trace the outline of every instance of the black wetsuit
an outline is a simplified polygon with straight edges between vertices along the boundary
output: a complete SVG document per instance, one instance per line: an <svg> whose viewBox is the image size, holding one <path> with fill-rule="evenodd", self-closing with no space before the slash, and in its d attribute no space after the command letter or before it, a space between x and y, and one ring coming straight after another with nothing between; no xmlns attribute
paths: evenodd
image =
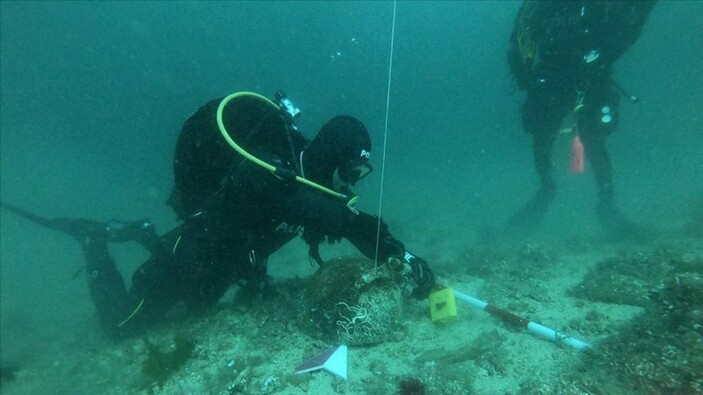
<svg viewBox="0 0 703 395"><path fill-rule="evenodd" d="M231 285L238 282L257 289L265 280L267 257L300 234L311 244L314 253L317 245L325 236L331 240L347 238L366 256L372 259L376 256L377 217L359 212L338 199L291 180L281 179L269 171L241 157L224 143L213 118L219 99L206 104L186 122L180 136L174 166L178 187L171 202L184 223L153 243L143 243L152 251L152 257L133 274L133 288L128 293L108 254L105 241L84 244L88 260L89 284L102 326L109 333L117 335L135 330L160 317L180 300L193 309L209 306L217 302ZM258 157L268 162L294 170L300 166L295 160L306 143L301 134L291 129L291 137L272 150L252 147ZM382 223L378 259L384 261L391 256L403 257L404 245L392 236Z"/></svg>
<svg viewBox="0 0 703 395"><path fill-rule="evenodd" d="M523 129L533 137L534 163L541 182L541 188L536 197L513 218L513 224L517 225L521 222L539 222L555 195L555 185L552 174L551 150L564 118L572 112L585 153L592 165L599 192L599 217L606 222L618 216L613 206L612 169L611 162L605 147L605 137L613 132L618 124L620 93L611 76L613 63L636 41L655 1L526 1L519 11L510 41L508 61L519 88L527 91L527 98L522 108Z"/></svg>

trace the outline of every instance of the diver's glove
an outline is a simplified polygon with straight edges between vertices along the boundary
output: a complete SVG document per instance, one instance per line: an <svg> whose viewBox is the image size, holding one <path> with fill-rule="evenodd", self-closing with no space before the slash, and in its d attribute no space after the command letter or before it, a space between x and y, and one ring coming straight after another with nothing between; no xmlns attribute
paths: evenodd
<svg viewBox="0 0 703 395"><path fill-rule="evenodd" d="M415 256L406 250L403 257L403 262L410 266L411 271L410 273L417 286L412 290L412 296L417 299L420 300L428 298L435 285L435 277L433 273L429 268L427 262L421 258Z"/></svg>

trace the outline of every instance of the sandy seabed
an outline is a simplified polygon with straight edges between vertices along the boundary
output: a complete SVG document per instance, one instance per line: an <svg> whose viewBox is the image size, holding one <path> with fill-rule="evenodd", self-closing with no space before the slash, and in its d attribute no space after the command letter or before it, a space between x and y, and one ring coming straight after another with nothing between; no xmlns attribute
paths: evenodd
<svg viewBox="0 0 703 395"><path fill-rule="evenodd" d="M347 381L324 371L295 375L294 367L332 344L300 330L300 288L305 279L279 280L270 298L244 301L233 291L214 309L194 317L179 310L165 323L142 335L115 344L102 337L95 324L89 332L68 334L76 339L48 347L44 357L18 369L13 379L2 381L1 394L357 394L678 394L703 393L703 240L678 238L645 244L591 245L586 241L552 246L527 243L512 246L467 249L433 265L441 283L591 344L586 352L561 345L509 325L484 311L457 301L459 315L445 323L432 323L428 313L428 301L405 300L400 330L382 344L349 348Z"/></svg>

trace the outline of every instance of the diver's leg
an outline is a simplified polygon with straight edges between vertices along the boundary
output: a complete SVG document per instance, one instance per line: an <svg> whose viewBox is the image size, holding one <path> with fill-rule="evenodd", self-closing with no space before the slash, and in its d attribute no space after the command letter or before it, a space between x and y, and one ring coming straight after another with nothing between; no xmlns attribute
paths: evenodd
<svg viewBox="0 0 703 395"><path fill-rule="evenodd" d="M132 334L141 332L147 328L162 320L166 314L179 300L179 283L175 277L177 274L173 272L173 265L168 256L153 256L139 268L132 276L132 287L129 294L135 299L134 307L129 313L124 315L123 319L120 323L121 330L125 333Z"/></svg>
<svg viewBox="0 0 703 395"><path fill-rule="evenodd" d="M564 105L566 101L559 92L551 92L542 90L528 91L528 97L522 109L522 121L525 132L532 136L532 145L535 169L539 177L540 183L540 188L534 197L511 218L507 225L509 231L522 230L536 226L540 224L556 195L556 184L553 177L552 162L552 148L562 120L568 112L568 108Z"/></svg>
<svg viewBox="0 0 703 395"><path fill-rule="evenodd" d="M120 337L124 332L120 325L133 309L135 299L128 294L122 277L117 269L114 261L109 254L107 243L113 241L137 240L143 244L151 246L153 250L158 250L156 233L149 221L142 221L122 227L91 220L71 218L47 218L36 215L18 207L3 203L1 208L6 209L35 223L66 234L76 239L82 247L86 261L86 272L90 296L95 306L98 320L100 325L108 335L114 338Z"/></svg>
<svg viewBox="0 0 703 395"><path fill-rule="evenodd" d="M87 280L91 298L95 306L99 324L108 335L114 338L119 337L120 333L119 324L127 315L131 307L131 299L127 293L123 279L116 267L114 260L109 256L107 244L104 240L96 240L89 237L83 244L83 249L86 261Z"/></svg>
<svg viewBox="0 0 703 395"><path fill-rule="evenodd" d="M86 262L87 281L91 297L95 306L99 323L108 335L115 337L118 335L118 323L120 319L129 308L129 300L122 277L117 270L115 263L108 253L107 243L111 236L110 228L105 224L96 221L68 218L59 218L51 219L35 215L12 205L5 204L1 206L37 224L68 234L77 240L82 246Z"/></svg>
<svg viewBox="0 0 703 395"><path fill-rule="evenodd" d="M121 242L134 241L142 245L153 254L157 254L161 252L162 242L158 235L154 224L150 219L146 218L135 221L127 222L113 219L107 222L107 226L111 233L110 238L110 242Z"/></svg>
<svg viewBox="0 0 703 395"><path fill-rule="evenodd" d="M577 115L578 129L580 138L584 145L584 151L592 166L596 183L599 191L599 210L610 210L613 206L612 164L605 145L605 138L616 130L619 119L619 109L620 95L609 80L593 81L585 95L583 108Z"/></svg>
<svg viewBox="0 0 703 395"><path fill-rule="evenodd" d="M153 256L134 273L130 293L138 301L137 306L122 323L123 329L130 332L137 331L161 319L178 301L182 301L195 312L215 305L234 281L235 271L234 266L241 262L239 251L235 248L213 249L209 233L191 223L187 223L162 236L162 253ZM221 251L235 251L238 253L222 255Z"/></svg>
<svg viewBox="0 0 703 395"><path fill-rule="evenodd" d="M598 212L614 209L614 196L612 180L612 163L605 145L605 135L598 133L591 133L585 132L580 134L580 138L584 145L584 150L593 170L596 183L598 187Z"/></svg>
<svg viewBox="0 0 703 395"><path fill-rule="evenodd" d="M535 168L540 180L540 189L537 194L548 204L553 200L556 194L556 184L553 177L552 148L556 137L556 132L550 130L533 134L533 156Z"/></svg>
<svg viewBox="0 0 703 395"><path fill-rule="evenodd" d="M585 153L592 167L598 190L597 216L606 233L609 238L628 239L647 239L647 231L628 220L617 208L614 201L613 174L612 162L607 150L605 141L607 136L611 134L616 130L619 119L619 110L620 94L609 80L593 84L586 95L584 108L578 115L578 125L579 135L584 146Z"/></svg>
<svg viewBox="0 0 703 395"><path fill-rule="evenodd" d="M214 249L206 247L211 244L200 241L195 241L191 239L179 245L180 251L179 257L189 264L184 265L181 275L182 283L181 292L182 298L186 305L194 311L201 311L215 305L235 281L235 267L241 267L244 258L238 253L240 249L234 246L226 248Z"/></svg>
<svg viewBox="0 0 703 395"><path fill-rule="evenodd" d="M611 161L605 146L605 134L582 132L580 136L584 146L584 151L592 166L596 183L598 187L598 193L597 216L608 238L614 239L627 238L631 238L634 227L617 208L614 203L614 194L612 180L612 166Z"/></svg>
<svg viewBox="0 0 703 395"><path fill-rule="evenodd" d="M89 239L116 242L136 241L153 253L161 247L159 238L152 220L142 219L131 222L116 220L111 220L106 223L78 218L49 218L40 216L13 205L0 202L0 207L42 226L65 233L73 237L82 244L88 243Z"/></svg>
<svg viewBox="0 0 703 395"><path fill-rule="evenodd" d="M544 135L533 135L533 150L535 167L540 179L540 187L538 191L510 220L508 224L510 230L518 233L538 226L543 220L549 207L555 198L556 194L556 189L552 174L551 151L554 139L553 137Z"/></svg>

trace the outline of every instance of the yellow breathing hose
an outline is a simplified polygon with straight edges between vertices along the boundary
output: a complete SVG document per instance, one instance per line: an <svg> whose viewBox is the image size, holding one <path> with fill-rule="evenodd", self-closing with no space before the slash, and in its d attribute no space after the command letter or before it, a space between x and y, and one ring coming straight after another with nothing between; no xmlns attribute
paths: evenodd
<svg viewBox="0 0 703 395"><path fill-rule="evenodd" d="M235 142L229 135L223 122L223 111L225 106L233 99L245 96L253 97L263 101L269 105L277 111L280 110L279 106L267 98L259 94L252 92L236 92L225 97L219 105L216 118L219 129L223 137L233 149L245 158L250 161L277 175L279 169L268 163L250 154ZM341 200L345 201L348 206L353 205L358 199L356 196L350 199L347 195L339 193L302 177L295 175L294 179L298 182L316 189L333 196Z"/></svg>

